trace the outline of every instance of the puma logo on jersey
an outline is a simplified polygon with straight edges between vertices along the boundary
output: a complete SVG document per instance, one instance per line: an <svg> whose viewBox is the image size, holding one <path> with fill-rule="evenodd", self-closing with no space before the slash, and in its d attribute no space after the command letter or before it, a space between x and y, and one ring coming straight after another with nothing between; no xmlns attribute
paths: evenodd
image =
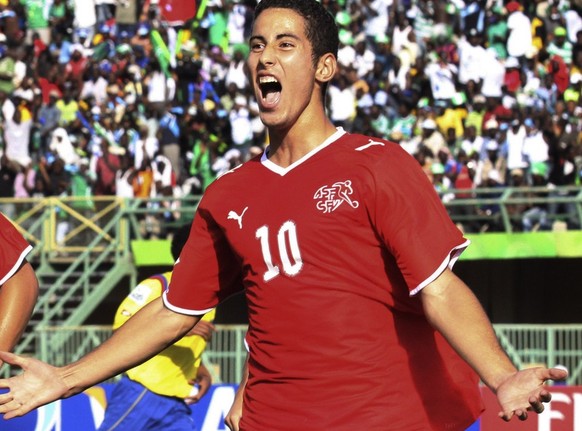
<svg viewBox="0 0 582 431"><path fill-rule="evenodd" d="M385 146L385 144L381 142L375 141L374 141L370 139L368 144L358 147L354 150L358 151L362 151L372 146Z"/></svg>
<svg viewBox="0 0 582 431"><path fill-rule="evenodd" d="M245 213L248 209L248 207L245 207L241 214L239 215L234 211L229 211L227 218L227 219L232 220L236 220L238 223L240 229L242 229L242 220Z"/></svg>
<svg viewBox="0 0 582 431"><path fill-rule="evenodd" d="M337 182L330 186L325 185L318 189L314 195L314 199L317 200L316 204L316 208L326 213L334 212L341 204L345 202L353 208L359 208L359 202L355 200L352 200L351 196L353 193L352 182L348 180L341 182Z"/></svg>

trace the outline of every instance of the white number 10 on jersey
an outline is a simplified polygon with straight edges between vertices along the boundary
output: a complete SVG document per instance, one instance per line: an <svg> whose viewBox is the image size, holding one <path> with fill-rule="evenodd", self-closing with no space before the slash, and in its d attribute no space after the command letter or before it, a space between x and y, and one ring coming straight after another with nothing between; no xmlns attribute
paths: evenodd
<svg viewBox="0 0 582 431"><path fill-rule="evenodd" d="M297 275L302 268L303 264L297 238L296 225L291 221L287 221L282 225L277 234L277 241L282 269L284 273L290 276ZM263 280L269 281L280 274L280 268L273 263L272 255L269 244L269 226L263 226L256 230L256 238L260 240L263 257L267 270L263 276Z"/></svg>

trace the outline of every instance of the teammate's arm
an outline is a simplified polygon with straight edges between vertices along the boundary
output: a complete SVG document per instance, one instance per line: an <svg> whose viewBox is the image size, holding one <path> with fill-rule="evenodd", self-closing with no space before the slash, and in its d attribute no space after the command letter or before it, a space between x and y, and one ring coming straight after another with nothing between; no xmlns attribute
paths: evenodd
<svg viewBox="0 0 582 431"><path fill-rule="evenodd" d="M134 315L105 342L82 358L74 363L60 367L55 367L33 358L22 357L5 352L0 353L0 360L21 367L24 373L8 379L0 379L0 388L8 388L9 392L0 395L0 413L5 413L5 419L23 415L31 410L60 398L70 397L89 387L114 376L147 360L186 334L199 320L201 316L191 316L177 313L165 307L161 297L147 305Z"/></svg>
<svg viewBox="0 0 582 431"><path fill-rule="evenodd" d="M514 415L523 420L527 419L528 410L540 413L544 408L543 403L550 401L551 395L543 384L547 379L559 380L567 378L567 371L559 369L534 368L517 371L499 344L491 324L478 300L464 282L447 269L438 278L423 289L420 295L426 315L429 321L448 341L451 345L473 368L488 387L496 394L502 410L499 415L508 422Z"/></svg>
<svg viewBox="0 0 582 431"><path fill-rule="evenodd" d="M39 284L33 268L30 263L25 260L20 267L0 288L0 351L11 351L21 336L33 311L38 295ZM0 358L0 366L3 362Z"/></svg>

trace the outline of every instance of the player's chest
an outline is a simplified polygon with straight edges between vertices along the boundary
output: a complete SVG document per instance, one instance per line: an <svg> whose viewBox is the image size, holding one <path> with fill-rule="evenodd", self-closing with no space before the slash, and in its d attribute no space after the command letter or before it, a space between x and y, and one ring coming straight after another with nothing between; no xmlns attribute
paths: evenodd
<svg viewBox="0 0 582 431"><path fill-rule="evenodd" d="M253 192L238 197L223 207L221 214L214 214L219 218L230 245L248 264L254 260L263 261L270 256L273 260L278 256L282 261L291 260L299 254L320 253L329 244L343 242L355 233L358 227L367 222L367 217L364 201L366 185L354 175L340 174L317 174L308 180L294 181L279 177L272 183L259 185Z"/></svg>

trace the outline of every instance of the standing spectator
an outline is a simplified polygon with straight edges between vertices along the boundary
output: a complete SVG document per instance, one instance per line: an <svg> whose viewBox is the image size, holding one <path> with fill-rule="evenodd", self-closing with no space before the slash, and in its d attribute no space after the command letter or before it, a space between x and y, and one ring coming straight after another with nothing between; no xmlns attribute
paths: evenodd
<svg viewBox="0 0 582 431"><path fill-rule="evenodd" d="M524 124L526 135L523 142L523 155L529 166L530 172L534 165L538 167L538 172L541 172L540 165L546 165L546 169L543 171L547 173L549 165L549 146L544 135L541 130L538 129L533 119L528 117L524 120Z"/></svg>
<svg viewBox="0 0 582 431"><path fill-rule="evenodd" d="M71 48L71 58L66 64L64 70L64 79L73 86L77 94L82 90L84 73L88 63L88 59L84 55L84 47L80 44L74 44Z"/></svg>
<svg viewBox="0 0 582 431"><path fill-rule="evenodd" d="M161 68L160 64L156 59L152 59L149 65L148 70L144 78L144 85L147 90L146 93L147 104L150 110L160 115L164 112L167 103L174 100L176 89L176 83L173 77L166 75Z"/></svg>
<svg viewBox="0 0 582 431"><path fill-rule="evenodd" d="M461 142L460 146L465 155L471 159L478 160L482 150L483 146L484 140L481 133L477 133L477 127L472 123L466 125L464 136Z"/></svg>
<svg viewBox="0 0 582 431"><path fill-rule="evenodd" d="M12 94L12 93L16 87L14 81L16 74L17 52L15 48L9 48L6 52L3 58L0 59L0 90L8 95Z"/></svg>
<svg viewBox="0 0 582 431"><path fill-rule="evenodd" d="M517 58L520 62L524 59L526 52L532 47L532 42L531 21L529 17L523 13L522 6L519 2L512 0L506 6L508 13L507 24L508 28L507 49L508 55Z"/></svg>
<svg viewBox="0 0 582 431"><path fill-rule="evenodd" d="M241 49L237 49L233 51L233 56L229 64L227 72L225 78L225 85L228 86L233 82L241 92L242 91L247 88L249 83L245 69L245 63L244 54Z"/></svg>
<svg viewBox="0 0 582 431"><path fill-rule="evenodd" d="M241 2L226 2L226 6L228 15L227 24L227 30L229 45L233 48L239 47L240 49L245 43L245 33L247 14L246 5Z"/></svg>
<svg viewBox="0 0 582 431"><path fill-rule="evenodd" d="M331 120L336 126L341 127L348 131L351 131L351 126L356 114L356 91L353 83L349 82L348 77L341 72L330 85L329 89L328 102Z"/></svg>
<svg viewBox="0 0 582 431"><path fill-rule="evenodd" d="M153 160L159 149L159 142L157 137L150 135L150 128L146 125L140 125L138 132L138 139L136 140L134 152L134 165L137 169L144 165L144 160Z"/></svg>
<svg viewBox="0 0 582 431"><path fill-rule="evenodd" d="M56 103L60 96L57 90L50 90L48 103L43 103L38 113L37 120L39 124L40 142L41 152L44 153L48 147L52 132L59 126L61 111L56 107Z"/></svg>
<svg viewBox="0 0 582 431"><path fill-rule="evenodd" d="M437 124L434 120L429 118L424 120L421 125L422 133L420 137L420 145L421 145L429 149L431 153L433 158L436 158L440 150L442 150L446 146L446 142L443 135L437 128Z"/></svg>
<svg viewBox="0 0 582 431"><path fill-rule="evenodd" d="M508 30L507 21L505 18L505 12L504 6L496 5L491 8L491 12L488 23L486 27L486 32L487 46L496 52L496 58L503 60L507 57L507 44Z"/></svg>
<svg viewBox="0 0 582 431"><path fill-rule="evenodd" d="M182 178L182 168L180 142L180 130L178 118L176 116L171 110L171 104L168 104L165 112L160 119L157 135L159 146L159 152L168 159L178 184L181 184Z"/></svg>
<svg viewBox="0 0 582 431"><path fill-rule="evenodd" d="M45 44L49 44L51 40L51 30L49 24L49 10L52 2L48 0L20 0L20 3L24 4L26 12L26 21L27 25L26 42L30 44L32 41L32 34L37 33Z"/></svg>
<svg viewBox="0 0 582 431"><path fill-rule="evenodd" d="M372 72L374 67L375 57L375 53L370 47L363 34L361 34L356 37L355 42L355 56L353 65L356 71L358 78L365 78L368 73Z"/></svg>
<svg viewBox="0 0 582 431"><path fill-rule="evenodd" d="M499 60L497 51L491 48L488 48L484 57L481 66L483 75L482 79L481 92L485 97L496 98L500 99L503 94L503 88L505 81L506 70L504 64Z"/></svg>
<svg viewBox="0 0 582 431"><path fill-rule="evenodd" d="M229 120L231 128L231 139L235 149L236 148L240 151L242 160L246 161L248 158L250 148L252 144L253 132L248 101L247 97L240 95L235 98L235 103L233 108L229 114Z"/></svg>
<svg viewBox="0 0 582 431"><path fill-rule="evenodd" d="M556 55L562 58L565 63L569 66L572 62L573 49L573 45L567 38L567 31L565 27L560 26L555 29L553 35L553 39L549 43L546 49L549 56L553 56Z"/></svg>
<svg viewBox="0 0 582 431"><path fill-rule="evenodd" d="M361 3L362 14L366 24L364 31L368 40L373 40L382 35L386 35L388 30L390 13L393 6L393 0L366 0Z"/></svg>
<svg viewBox="0 0 582 431"><path fill-rule="evenodd" d="M62 97L62 93L60 87L61 82L63 82L63 77L58 64L52 63L47 66L46 72L42 73L38 70L33 71L37 78L37 82L42 94L42 100L43 104L49 104L51 91L55 95L57 100Z"/></svg>
<svg viewBox="0 0 582 431"><path fill-rule="evenodd" d="M435 102L440 101L448 104L456 93L456 82L458 71L457 66L447 61L447 54L442 51L438 53L438 58L427 65L425 71L430 80L432 95Z"/></svg>
<svg viewBox="0 0 582 431"><path fill-rule="evenodd" d="M63 98L57 101L55 105L60 112L60 118L59 125L65 127L72 123L76 120L79 109L79 105L75 98L75 92L71 85L67 85L64 91Z"/></svg>
<svg viewBox="0 0 582 431"><path fill-rule="evenodd" d="M483 154L477 164L475 175L475 185L478 186L487 182L490 172L494 171L498 178L497 181L501 184L506 185L506 174L507 170L505 157L500 153L500 146L497 139L497 131L498 126L495 120L489 120L486 125L486 129L487 137L484 143L482 152Z"/></svg>
<svg viewBox="0 0 582 431"><path fill-rule="evenodd" d="M23 100L17 97L15 97L15 104L6 102L1 110L4 117L4 129L3 133L5 148L5 152L8 158L22 165L27 165L31 160L29 147L30 141L30 137L33 124L31 113Z"/></svg>
<svg viewBox="0 0 582 431"><path fill-rule="evenodd" d="M479 91L486 71L484 67L487 63L488 57L485 49L481 43L481 36L476 28L472 28L469 32L468 38L461 38L458 44L459 50L458 82L466 89L471 80Z"/></svg>
<svg viewBox="0 0 582 431"><path fill-rule="evenodd" d="M71 53L72 42L66 39L64 35L60 33L56 33L51 39L48 45L48 50L52 58L57 61L59 65L66 65L70 61L72 52Z"/></svg>
<svg viewBox="0 0 582 431"><path fill-rule="evenodd" d="M106 140L102 140L100 154L94 155L91 161L90 160L91 171L95 173L94 194L98 196L115 196L115 184L116 174L120 167L120 155L115 154L110 151L109 145Z"/></svg>
<svg viewBox="0 0 582 431"><path fill-rule="evenodd" d="M506 136L506 140L502 149L504 155L506 155L507 163L507 168L510 172L516 169L521 169L523 170L527 168L527 161L524 155L524 141L526 137L526 132L525 127L523 127L519 119L515 119L510 123L510 127L507 131Z"/></svg>
<svg viewBox="0 0 582 431"><path fill-rule="evenodd" d="M15 198L15 182L17 175L20 170L20 167L18 163L9 159L4 151L0 156L0 198ZM16 211L15 204L11 202L2 202L0 205L0 212L4 213L8 217L13 219L16 215Z"/></svg>

